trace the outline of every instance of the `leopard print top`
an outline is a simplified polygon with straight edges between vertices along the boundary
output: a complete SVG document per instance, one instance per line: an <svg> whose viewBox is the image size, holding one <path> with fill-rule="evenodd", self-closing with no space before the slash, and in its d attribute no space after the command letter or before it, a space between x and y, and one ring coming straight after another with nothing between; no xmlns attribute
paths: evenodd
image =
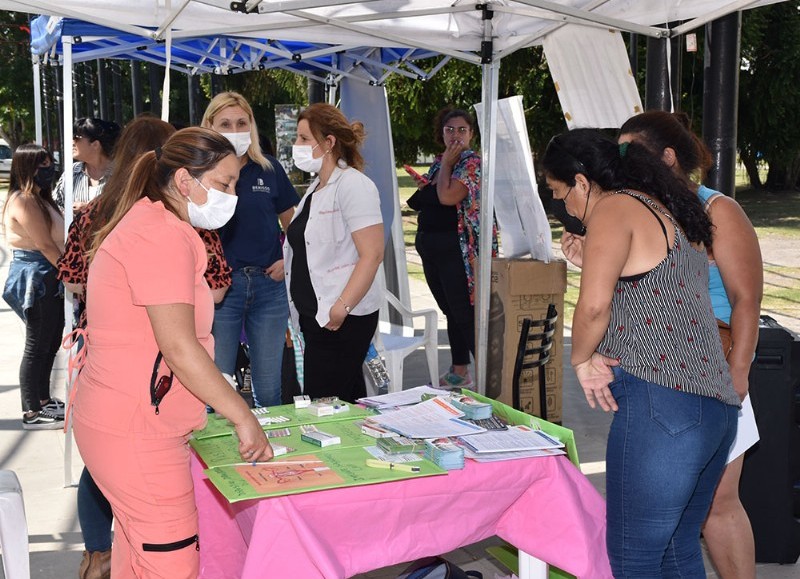
<svg viewBox="0 0 800 579"><path fill-rule="evenodd" d="M88 276L88 266L86 258L91 241L88 235L92 221L96 216L97 198L75 212L73 221L70 225L64 251L58 262L58 278L63 282L86 285ZM211 290L218 289L232 285L231 269L225 258L220 238L216 231L195 228L206 247L208 262L205 278ZM80 315L78 327L84 328L86 324L85 303L85 292L77 298Z"/></svg>

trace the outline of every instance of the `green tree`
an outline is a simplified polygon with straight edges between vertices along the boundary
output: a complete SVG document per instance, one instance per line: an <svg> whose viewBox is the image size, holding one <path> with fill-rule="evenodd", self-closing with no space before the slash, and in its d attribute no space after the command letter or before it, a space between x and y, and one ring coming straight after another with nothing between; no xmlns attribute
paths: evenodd
<svg viewBox="0 0 800 579"><path fill-rule="evenodd" d="M33 108L33 83L30 50L30 34L28 28L28 14L16 12L0 11L0 60L3 64L0 68L0 136L9 142L12 148L34 138Z"/></svg>
<svg viewBox="0 0 800 579"><path fill-rule="evenodd" d="M481 67L467 62L452 60L428 81L421 81L394 74L387 82L387 88L396 159L398 163L409 162L420 154L432 154L440 152L441 147L434 142L432 121L438 110L448 105L471 111L474 104L482 100L481 77ZM501 60L498 88L498 99L522 94L531 147L534 153L541 153L551 137L566 127L551 76L547 68L542 47L534 47L517 51ZM434 60L417 63L425 70L434 64Z"/></svg>
<svg viewBox="0 0 800 579"><path fill-rule="evenodd" d="M762 161L769 165L766 187L776 189L789 189L794 187L800 175L800 109L797 105L800 94L800 2L795 0L743 12L742 67L740 74L740 93L738 128L738 143L741 159L747 169L753 187L761 187L757 169Z"/></svg>

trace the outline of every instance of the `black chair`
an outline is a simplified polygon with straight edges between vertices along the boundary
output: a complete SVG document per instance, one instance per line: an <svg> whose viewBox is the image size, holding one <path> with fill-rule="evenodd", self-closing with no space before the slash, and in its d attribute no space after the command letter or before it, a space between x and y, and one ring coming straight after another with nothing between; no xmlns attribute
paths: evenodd
<svg viewBox="0 0 800 579"><path fill-rule="evenodd" d="M513 395L513 405L515 409L522 410L520 396L520 380L523 370L538 368L538 378L540 409L540 417L547 421L547 395L546 390L545 367L550 358L558 315L554 304L550 304L545 318L540 320L523 319L512 381Z"/></svg>

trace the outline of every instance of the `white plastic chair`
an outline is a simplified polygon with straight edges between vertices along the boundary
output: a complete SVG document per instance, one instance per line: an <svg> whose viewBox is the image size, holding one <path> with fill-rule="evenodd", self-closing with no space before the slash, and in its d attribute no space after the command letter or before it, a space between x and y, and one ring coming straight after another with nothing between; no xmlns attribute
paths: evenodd
<svg viewBox="0 0 800 579"><path fill-rule="evenodd" d="M438 312L433 309L428 309L413 311L399 301L397 297L387 290L385 294L388 304L400 313L404 318L425 317L425 322L423 335L405 335L402 327L381 322L376 341L376 345L379 352L384 357L390 381L388 392L401 391L403 386L403 366L405 357L424 345L432 385L438 385Z"/></svg>
<svg viewBox="0 0 800 579"><path fill-rule="evenodd" d="M3 570L6 579L30 579L29 543L28 532L21 487L15 473L10 470L0 470L0 548L2 552Z"/></svg>

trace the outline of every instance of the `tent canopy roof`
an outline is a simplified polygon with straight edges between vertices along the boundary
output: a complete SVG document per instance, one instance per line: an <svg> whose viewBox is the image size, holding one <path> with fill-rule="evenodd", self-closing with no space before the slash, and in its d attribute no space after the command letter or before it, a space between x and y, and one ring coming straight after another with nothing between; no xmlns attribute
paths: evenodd
<svg viewBox="0 0 800 579"><path fill-rule="evenodd" d="M172 37L175 64L191 72L231 72L278 66L303 70L298 54L321 58L313 67L338 66L335 55L352 54L357 59L370 58L376 63L404 61L439 54L478 63L503 56L524 47L540 44L545 35L568 22L616 29L657 37L668 37L696 27L734 11L774 3L781 0L487 0L483 2L453 0L249 0L238 2L227 0L81 0L0 0L0 8L62 17L94 23L96 35L90 30L79 35L94 45L111 30L117 31L115 40L102 43L108 57L130 58L132 52L157 54L169 30ZM408 74L425 77L427 72L405 68ZM384 48L389 50L374 52L366 48ZM74 34L68 25L63 34ZM684 22L671 28L667 23Z"/></svg>

